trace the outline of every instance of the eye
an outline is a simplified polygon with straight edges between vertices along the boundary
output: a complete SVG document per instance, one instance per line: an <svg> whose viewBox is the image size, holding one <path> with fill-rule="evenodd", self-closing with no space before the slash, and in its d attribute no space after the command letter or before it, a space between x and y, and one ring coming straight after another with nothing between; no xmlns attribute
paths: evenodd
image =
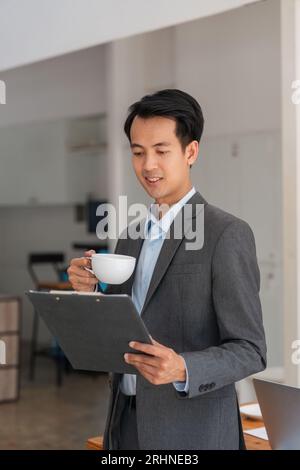
<svg viewBox="0 0 300 470"><path fill-rule="evenodd" d="M163 156L164 155L168 153L169 152L165 151L158 150L157 152L158 154Z"/></svg>
<svg viewBox="0 0 300 470"><path fill-rule="evenodd" d="M142 154L142 152L133 152L133 155L137 156L141 156Z"/></svg>

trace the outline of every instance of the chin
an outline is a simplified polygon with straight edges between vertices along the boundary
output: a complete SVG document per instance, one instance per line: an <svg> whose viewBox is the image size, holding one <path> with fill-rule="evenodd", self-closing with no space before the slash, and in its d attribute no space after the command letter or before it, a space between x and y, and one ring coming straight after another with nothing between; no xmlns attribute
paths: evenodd
<svg viewBox="0 0 300 470"><path fill-rule="evenodd" d="M143 188L151 198L153 198L160 197L159 190L159 189L149 187L143 182L141 182L141 184Z"/></svg>
<svg viewBox="0 0 300 470"><path fill-rule="evenodd" d="M153 188L154 189L148 188L147 187L147 191L150 197L152 197L154 199L161 198L165 196L165 195L161 190Z"/></svg>

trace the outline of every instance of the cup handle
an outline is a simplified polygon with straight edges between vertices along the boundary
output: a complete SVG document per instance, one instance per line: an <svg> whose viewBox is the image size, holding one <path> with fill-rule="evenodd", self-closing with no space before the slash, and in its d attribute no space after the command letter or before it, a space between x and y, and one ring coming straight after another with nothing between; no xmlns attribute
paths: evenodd
<svg viewBox="0 0 300 470"><path fill-rule="evenodd" d="M92 269L85 267L84 268L84 269L94 275L95 275Z"/></svg>
<svg viewBox="0 0 300 470"><path fill-rule="evenodd" d="M85 267L83 268L95 276L94 271L92 269ZM86 258L91 260L93 258L89 257L86 257Z"/></svg>

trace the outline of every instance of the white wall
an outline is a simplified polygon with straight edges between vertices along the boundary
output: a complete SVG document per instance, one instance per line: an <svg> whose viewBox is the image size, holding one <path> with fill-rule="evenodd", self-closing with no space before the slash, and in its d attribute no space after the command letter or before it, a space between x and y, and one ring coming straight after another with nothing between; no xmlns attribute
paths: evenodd
<svg viewBox="0 0 300 470"><path fill-rule="evenodd" d="M283 365L282 250L281 134L280 69L281 65L280 46L280 1L268 0L261 3L176 27L176 78L178 87L190 92L202 105L206 122L198 161L192 170L193 182L210 202L248 221L254 231L261 274L261 298L267 335L269 366Z"/></svg>
<svg viewBox="0 0 300 470"><path fill-rule="evenodd" d="M105 102L105 46L96 47L66 55L27 66L21 67L1 73L1 79L5 81L6 85L7 101L5 105L1 105L0 112L0 127L18 123L41 120L61 118L61 117L78 116L100 113L106 111Z"/></svg>
<svg viewBox="0 0 300 470"><path fill-rule="evenodd" d="M281 155L280 56L280 9L278 0L268 0L261 3L163 30L159 33L150 33L125 40L118 41L121 60L127 50L126 58L116 73L117 78L122 70L122 80L127 84L121 94L122 108L149 91L167 86L175 86L189 92L200 101L206 120L203 139L200 148L199 160L192 170L192 178L196 186L210 202L248 221L255 233L258 257L261 271L261 294L269 353L269 366L281 365L283 361L282 313L282 252ZM118 150L115 166L121 165L120 182L115 188L116 194L127 194L130 202L146 200L131 168L129 149L123 136L120 136L119 143L114 143ZM116 132L125 117L118 114L118 119L112 129Z"/></svg>
<svg viewBox="0 0 300 470"><path fill-rule="evenodd" d="M263 2L212 17L195 21L176 27L176 73L177 85L189 91L200 100L206 117L205 136L229 134L275 129L280 129L281 122L280 91L280 12L278 0L268 0Z"/></svg>
<svg viewBox="0 0 300 470"><path fill-rule="evenodd" d="M170 8L170 0L154 0L150 2L146 0L88 0L45 0L41 2L37 0L27 0L23 2L16 0L2 0L0 4L0 18L2 19L0 27L0 70L4 70L99 44L140 33L157 29L224 11L252 2L257 0L184 0L172 0Z"/></svg>
<svg viewBox="0 0 300 470"><path fill-rule="evenodd" d="M105 47L103 57L99 47L34 65L38 69L55 63L55 70L69 69L66 75L62 72L47 80L46 68L41 74L44 78L31 87L29 68L15 69L14 81L17 85L18 77L28 77L25 81L30 98L22 98L20 92L7 123L20 118L27 120L25 104L29 105L29 119L45 118L50 116L78 114L82 108L85 115L91 110L109 110L109 161L108 186L112 195L127 194L130 202L147 200L132 171L128 145L121 129L126 113L127 106L147 92L168 86L176 86L189 92L199 99L205 115L206 123L199 161L192 171L195 184L209 201L246 219L254 229L262 274L262 297L269 349L269 365L280 365L282 361L281 257L280 142L280 32L278 0L268 0L238 10L155 32L117 41ZM42 223L51 234L56 220L68 224L65 239L56 240L58 246L65 246L78 232L70 221L71 211L57 217L52 213L47 224L44 214L38 211L31 214L37 220L32 227L36 228ZM8 227L6 233L17 229L22 243L22 228L10 214L0 212L0 221ZM87 103L79 92L82 81L74 70L88 73ZM8 252L14 249L16 241L5 236ZM52 85L55 76L61 77L55 82L59 92L57 101ZM85 52L91 59L87 67ZM69 66L76 57L77 66ZM24 222L28 236L30 226ZM81 70L81 60L86 64ZM270 239L272 243L271 251L268 243ZM101 65L97 62L99 56Z"/></svg>
<svg viewBox="0 0 300 470"><path fill-rule="evenodd" d="M158 89L175 86L174 67L174 28L167 28L162 30L137 36L112 43L107 50L107 75L108 91L107 95L108 123L108 138L109 144L108 153L109 157L111 200L116 202L119 195L126 195L128 199L128 204L139 202L149 203L149 199L135 177L131 162L131 153L126 136L122 130L127 113L128 106L145 94L150 93Z"/></svg>
<svg viewBox="0 0 300 470"><path fill-rule="evenodd" d="M300 0L281 0L281 36L282 58L282 172L283 198L283 241L284 263L284 327L285 375L286 383L296 387L300 387L300 364L292 360L292 356L296 350L292 343L300 338L300 253L300 168L299 164L300 158L300 104L296 105L291 98L294 91L291 87L295 79L300 79Z"/></svg>
<svg viewBox="0 0 300 470"><path fill-rule="evenodd" d="M37 141L41 147L42 141L38 129L43 129L43 135L50 119L50 128L60 126L64 117L76 117L106 112L105 46L100 46L8 71L0 75L7 82L7 104L1 107L0 118L1 134L14 132L17 140L19 134L17 129L31 130L35 129ZM31 330L32 309L23 292L31 286L26 266L27 254L32 251L55 250L64 251L69 258L73 255L81 256L81 252L73 253L70 247L73 241L83 241L96 238L87 234L84 223L75 223L74 218L74 208L69 205L50 205L37 207L0 207L0 240L2 248L0 252L0 291L20 295L24 298L23 321L23 333L25 338L29 338ZM58 161L59 155L63 159L65 148L64 139L56 140L48 154L42 156L47 157L48 163L40 170L47 174L49 181L43 189L48 200L50 190L54 196L56 191L61 191L62 187L58 188L57 172L63 169L64 165ZM18 191L18 186L28 184L31 179L17 172L24 166L15 163L15 175L7 172L13 165L5 165L3 154L0 154L0 172L6 174L13 191ZM107 193L106 160L99 166L98 173L99 194L105 197ZM34 169L37 173L43 161L42 157ZM42 330L41 340L45 339L49 336ZM19 163L24 155L21 150L18 156ZM32 157L38 160L37 147ZM20 137L19 142L18 146L22 149L22 143ZM73 155L69 158L77 159L77 155ZM69 182L66 178L65 185Z"/></svg>

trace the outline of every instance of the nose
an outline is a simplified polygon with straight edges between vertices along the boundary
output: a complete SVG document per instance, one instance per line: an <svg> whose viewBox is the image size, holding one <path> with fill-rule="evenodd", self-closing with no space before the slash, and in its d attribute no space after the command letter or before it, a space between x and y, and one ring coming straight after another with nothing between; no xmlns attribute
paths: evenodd
<svg viewBox="0 0 300 470"><path fill-rule="evenodd" d="M158 160L155 154L149 153L145 156L143 163L143 169L145 172L145 173L149 174L158 168Z"/></svg>

